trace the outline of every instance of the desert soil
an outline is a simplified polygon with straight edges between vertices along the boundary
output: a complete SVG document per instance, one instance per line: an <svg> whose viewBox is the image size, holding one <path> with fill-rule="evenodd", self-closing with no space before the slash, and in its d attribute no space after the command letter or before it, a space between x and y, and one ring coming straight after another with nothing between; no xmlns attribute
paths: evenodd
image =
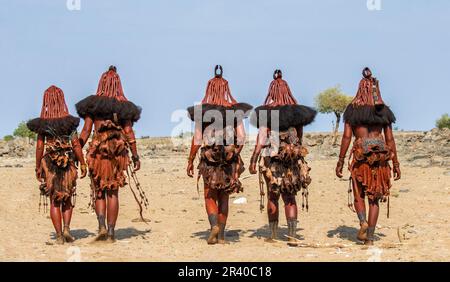
<svg viewBox="0 0 450 282"><path fill-rule="evenodd" d="M114 244L92 243L97 227L95 214L88 208L90 190L88 179L78 180L78 196L71 226L73 234L77 239L73 244L53 245L54 232L48 215L38 211L39 196L38 185L34 177L34 162L32 158L1 159L0 178L0 261L369 261L450 261L450 255L450 173L440 166L427 168L403 166L403 179L394 183L392 191L390 219L386 218L386 205L382 204L374 248L366 248L355 239L358 225L357 216L347 208L347 182L334 177L335 159L310 161L313 182L310 187L309 212L300 209L298 231L301 247L288 247L285 237L274 243L265 243L264 238L268 235L266 214L259 211L259 192L257 176L248 177L248 170L243 175L244 193L231 196L230 211L226 233L227 245L208 246L205 241L209 227L202 198L196 192L196 180L185 176L186 154L179 152L164 152L143 159L142 169L139 173L140 180L150 199L150 208L145 211L145 217L152 221L147 224L137 221L138 215L137 206L128 187L123 188L120 193L120 211L116 234L118 239ZM288 231L284 215L280 220L280 238ZM232 204L239 196L247 199L247 204ZM248 149L243 157L248 163L249 155Z"/></svg>

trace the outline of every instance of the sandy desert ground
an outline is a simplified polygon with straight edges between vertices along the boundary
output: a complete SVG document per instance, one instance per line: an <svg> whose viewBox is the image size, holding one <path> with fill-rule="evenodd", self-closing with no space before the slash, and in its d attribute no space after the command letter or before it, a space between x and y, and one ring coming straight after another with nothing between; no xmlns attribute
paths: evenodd
<svg viewBox="0 0 450 282"><path fill-rule="evenodd" d="M138 210L131 193L126 186L121 192L119 219L117 225L117 241L112 244L92 242L97 229L96 216L88 209L89 195L89 180L85 179L79 181L77 202L72 223L73 235L78 239L73 243L60 246L52 244L54 233L48 214L38 212L39 193L37 183L34 177L34 160L30 157L1 159L0 178L0 261L369 261L450 261L450 173L440 166L427 168L403 166L403 179L394 184L391 200L391 217L386 219L386 205L382 205L375 247L367 248L355 240L358 224L356 215L347 208L347 181L338 180L334 175L335 159L315 160L311 162L313 182L310 187L310 211L299 213L299 236L303 247L288 247L285 238L276 243L266 243L263 238L268 235L266 215L259 212L259 190L256 176L248 177L248 171L243 174L245 189L243 194L233 195L231 202L238 197L246 197L247 204L230 204L230 213L226 233L227 245L208 246L205 241L209 227L202 198L196 192L196 180L185 176L186 152L165 152L144 157L139 177L150 199L150 208L145 211L145 217L151 219L150 223L137 222ZM280 236L287 233L286 221L281 217ZM249 160L250 149L244 153L244 160Z"/></svg>

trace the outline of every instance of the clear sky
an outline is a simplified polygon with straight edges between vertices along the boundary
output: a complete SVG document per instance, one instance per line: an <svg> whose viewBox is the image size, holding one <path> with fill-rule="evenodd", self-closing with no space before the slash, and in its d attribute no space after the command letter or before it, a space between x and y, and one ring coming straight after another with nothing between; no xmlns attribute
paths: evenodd
<svg viewBox="0 0 450 282"><path fill-rule="evenodd" d="M65 0L24 0L10 1L0 0L0 79L1 85L0 136L10 134L19 122L39 115L44 90L53 83L63 89L71 112L75 114L74 103L95 92L100 75L111 64L117 65L127 97L143 108L142 118L136 125L137 135L168 136L176 124L170 121L173 110L183 109L201 99L215 64L223 65L225 78L229 80L233 95L239 101L258 105L263 102L275 68L281 69L295 96L302 104L313 105L315 94L339 83L346 94L354 96L363 66L369 66L379 80L383 98L397 114L397 127L406 130L427 130L433 128L436 119L450 108L450 0L381 0L381 10L367 9L367 0L279 0L162 0L158 1L136 0L80 0L81 10L68 10ZM309 131L330 131L333 115L319 115L314 124L307 127Z"/></svg>

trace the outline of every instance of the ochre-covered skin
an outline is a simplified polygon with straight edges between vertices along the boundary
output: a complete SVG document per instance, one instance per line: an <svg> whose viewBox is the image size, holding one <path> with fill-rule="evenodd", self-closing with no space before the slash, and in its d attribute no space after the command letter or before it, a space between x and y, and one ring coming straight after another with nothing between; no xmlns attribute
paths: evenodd
<svg viewBox="0 0 450 282"><path fill-rule="evenodd" d="M352 151L353 159L349 169L354 180L364 187L364 190L369 200L383 199L389 196L389 190L391 187L391 169L389 162L393 157L393 151L381 136L377 136L376 138L370 137L366 137L355 139ZM371 144L367 145L367 143L373 143Z"/></svg>
<svg viewBox="0 0 450 282"><path fill-rule="evenodd" d="M261 172L264 176L268 189L270 193L296 195L302 188L306 188L311 182L309 175L309 168L305 160L308 153L306 148L301 145L296 129L292 127L287 130L279 133L280 144L277 152L270 152L268 156L263 156L261 159L259 164Z"/></svg>
<svg viewBox="0 0 450 282"><path fill-rule="evenodd" d="M228 215L229 194L242 192L243 188L239 178L244 170L244 165L240 155L245 139L245 132L242 120L245 117L236 118L233 125L222 124L216 127L211 127L209 123L203 121L203 116L205 112L204 106L207 110L214 110L221 114L223 121L227 121L225 115L227 111L247 110L252 109L250 105L244 103L240 104L234 99L228 85L228 81L222 78L222 68L216 65L215 77L208 81L206 92L202 102L201 117L193 117L194 107L187 108L189 115L193 121L199 120L201 124L196 124L187 165L187 174L190 178L194 176L194 160L200 149L200 158L198 168L199 173L197 181L202 177L204 184L204 191L205 207L211 227L211 232L207 242L209 244L224 243L225 239L224 231ZM226 142L221 134L227 130L233 132L233 142ZM216 142L217 135L223 142ZM216 72L220 68L220 75ZM214 141L210 142L209 138Z"/></svg>
<svg viewBox="0 0 450 282"><path fill-rule="evenodd" d="M308 208L308 192L307 188L311 181L309 174L310 169L305 160L307 149L302 145L303 127L314 120L316 113L314 109L297 104L297 100L293 96L286 81L282 79L282 74L280 70L275 70L264 105L258 107L254 116L257 120L252 120L253 124L258 126L259 130L253 154L251 158L249 170L251 174L257 174L257 165L259 159L259 171L266 184L268 201L267 206L270 233L269 242L277 238L279 215L279 197L283 198L285 214L288 225L289 244L296 244L296 232L298 213L296 198L297 192L302 191L303 198L306 202L306 208ZM278 124L279 128L269 128L270 124L264 125L260 123L258 112L260 108L267 111L267 116L278 115L279 119ZM263 184L260 176L260 195L264 197ZM263 198L261 198L261 208L263 208Z"/></svg>
<svg viewBox="0 0 450 282"><path fill-rule="evenodd" d="M110 120L97 119L86 116L83 129L80 135L80 144L86 144L92 130L94 128L94 134L92 140L89 144L86 157L87 159L91 181L91 188L95 191L94 199L96 212L99 219L99 240L108 239L114 242L114 230L118 215L119 204L118 197L118 189L125 186L127 180L125 174L130 160L128 154L129 149L135 158L134 165L134 171L140 170L140 163L137 150L135 137L131 122L125 122L122 126L117 124ZM106 234L105 218L107 218L108 229L111 230L108 238Z"/></svg>
<svg viewBox="0 0 450 282"><path fill-rule="evenodd" d="M97 121L98 127L95 128L94 134L86 155L90 175L98 193L104 190L116 190L126 185L126 180L125 171L130 163L128 152L129 147L128 139L133 137L127 137L124 132L121 126L114 124L111 120L105 121Z"/></svg>
<svg viewBox="0 0 450 282"><path fill-rule="evenodd" d="M79 121L79 119L69 115L62 90L55 86L51 86L44 93L43 103L40 117L29 121L27 124L28 128L38 134L36 145L36 177L41 183L40 188L42 193L46 196L50 197L50 215L56 232L57 242L59 244L75 240L70 233L70 224L74 202L71 200L75 194L77 176L77 164L79 164L82 172L81 178L85 177L87 172L86 165L76 131ZM62 221L64 224L64 232L62 229Z"/></svg>
<svg viewBox="0 0 450 282"><path fill-rule="evenodd" d="M126 172L132 160L135 172L140 169L140 165L135 136L132 126L140 117L141 108L128 101L124 94L119 76L115 67L111 66L100 78L96 95L84 99L75 105L78 113L84 120L84 126L80 136L80 146L86 145L93 130L93 136L88 147L86 156L91 180L92 197L91 201L95 203L95 209L99 225L99 233L96 240L103 240L114 241L115 225L117 220L119 207L118 190L127 184ZM131 151L132 159L130 161L129 151Z"/></svg>
<svg viewBox="0 0 450 282"><path fill-rule="evenodd" d="M211 232L208 244L225 243L224 231L228 216L228 209L229 195L233 193L238 193L243 191L243 187L239 179L244 170L244 165L240 155L244 145L238 145L242 144L245 139L245 130L242 122L239 122L234 130L237 140L236 144L215 145L204 145L202 127L197 127L193 137L188 162L187 171L188 177L193 177L194 173L194 167L193 163L198 151L201 149L199 165L198 164L199 176L203 176L204 188L205 206L211 226Z"/></svg>
<svg viewBox="0 0 450 282"><path fill-rule="evenodd" d="M296 244L296 230L298 214L298 208L296 199L296 195L302 188L306 188L311 182L309 175L310 169L304 159L307 154L307 150L303 147L301 142L303 135L303 126L298 126L295 128L291 127L289 130L297 137L293 144L288 144L280 138L280 146L277 153L266 156L262 156L259 163L259 171L264 177L267 189L267 213L269 222L270 236L268 239L269 243L278 238L279 206L279 200L281 196L284 203L285 216L288 223L288 233L290 244ZM271 131L269 128L260 128L258 134L254 151L251 158L249 170L251 174L257 174L257 169L258 159L264 149L273 149L272 145L268 145ZM285 152L289 152L288 156L281 157ZM287 132L280 132L280 137L286 133Z"/></svg>
<svg viewBox="0 0 450 282"><path fill-rule="evenodd" d="M338 164L336 172L338 177L342 177L342 171L345 155L350 145L353 136L355 137L351 154L352 158L349 169L353 178L361 185L368 194L369 199L379 200L389 195L389 190L391 186L390 180L392 176L391 173L392 169L388 161L392 161L394 165L395 180L400 179L400 171L398 168L399 164L397 155L396 148L391 126L380 127L374 126L367 127L361 126L352 128L350 124L346 123L340 151L341 160ZM361 145L364 140L378 139L383 141L386 149L385 153L370 152L372 156L380 159L380 161L375 161L371 163L369 158L363 156Z"/></svg>
<svg viewBox="0 0 450 282"><path fill-rule="evenodd" d="M381 97L378 82L367 67L363 72L364 77L360 84L357 95L350 106L355 110L349 113L346 118L339 158L336 168L336 175L341 179L346 154L350 146L353 137L353 146L351 150L351 159L349 165L353 190L354 203L349 203L349 206L353 205L360 221L361 228L358 234L358 239L362 240L367 244L373 244L374 237L373 235L378 218L379 210L379 201L389 201L392 172L395 180L399 180L401 176L400 167L391 123L386 121L396 120L391 111L381 111L385 105ZM367 196L369 204L369 210L368 221L366 217L365 196ZM354 121L366 120L366 125ZM373 113L366 110L373 108ZM371 119L374 112L376 117ZM392 162L393 168L389 163Z"/></svg>
<svg viewBox="0 0 450 282"><path fill-rule="evenodd" d="M47 140L45 144L45 152L40 162L41 176L46 182L45 189L52 201L56 201L70 203L72 195L74 194L76 186L77 172L77 168L75 164L76 159L73 151L81 151L79 146L77 147L73 147L69 140ZM72 141L79 142L75 136Z"/></svg>

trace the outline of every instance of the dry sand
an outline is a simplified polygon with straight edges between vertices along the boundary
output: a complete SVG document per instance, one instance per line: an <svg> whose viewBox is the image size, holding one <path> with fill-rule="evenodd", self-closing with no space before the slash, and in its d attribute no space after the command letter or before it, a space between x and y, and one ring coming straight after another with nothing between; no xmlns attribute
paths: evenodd
<svg viewBox="0 0 450 282"><path fill-rule="evenodd" d="M391 200L391 217L386 219L386 205L382 205L376 236L375 248L366 248L355 240L358 223L356 215L347 208L347 181L338 180L334 175L335 160L323 160L311 162L313 182L310 187L310 211L299 213L299 236L304 247L288 247L285 240L276 243L266 243L263 238L268 235L266 214L259 211L259 190L256 176L244 179L245 190L243 194L233 195L230 204L230 213L226 233L229 244L210 246L205 242L209 227L202 198L197 195L195 179L188 178L185 174L186 154L173 152L144 158L139 176L150 200L150 207L144 215L152 221L148 224L133 221L138 217L137 207L127 186L120 193L120 212L117 227L117 242L113 244L92 243L97 228L96 217L87 207L89 200L89 182L87 178L78 182L78 196L71 226L76 242L62 246L52 245L54 233L48 214L38 213L39 192L37 183L34 177L34 162L32 158L22 159L0 159L1 164L22 164L17 168L0 168L0 261L65 261L69 260L94 261L365 261L370 260L393 261L450 261L450 255L450 197L450 175L442 168L417 168L403 166L403 179L394 183ZM286 220L283 215L280 219L280 234L287 234ZM246 197L249 203L238 205L231 202L237 197ZM248 162L248 149L243 158ZM247 170L243 176L249 175Z"/></svg>

